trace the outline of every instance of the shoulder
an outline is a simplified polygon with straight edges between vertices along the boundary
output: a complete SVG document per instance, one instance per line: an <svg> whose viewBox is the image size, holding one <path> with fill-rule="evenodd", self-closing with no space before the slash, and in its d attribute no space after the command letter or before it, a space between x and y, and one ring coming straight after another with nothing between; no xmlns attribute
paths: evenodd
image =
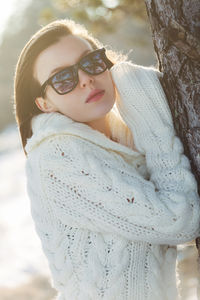
<svg viewBox="0 0 200 300"><path fill-rule="evenodd" d="M38 149L38 153L45 149L45 151L54 147L58 147L57 145L61 143L63 147L66 145L72 148L77 148L80 143L81 145L83 139L79 135L83 132L84 128L83 129L83 124L75 122L71 118L56 112L51 113L43 113L34 117L32 120L32 135L27 141L25 149L28 154Z"/></svg>
<svg viewBox="0 0 200 300"><path fill-rule="evenodd" d="M29 153L28 160L28 165L31 165L34 169L37 165L41 171L47 168L58 168L62 173L62 170L67 170L68 173L74 174L75 170L80 170L80 168L94 168L96 169L101 168L101 162L104 160L109 160L110 162L116 159L111 153L93 143L78 136L67 134L59 134L50 137L42 141L42 143Z"/></svg>
<svg viewBox="0 0 200 300"><path fill-rule="evenodd" d="M26 171L30 179L35 173L40 174L38 178L44 178L50 170L56 170L61 173L67 171L68 174L73 174L82 167L87 166L88 156L89 151L87 150L87 146L84 142L80 137L72 136L65 134L59 134L47 138L44 140L35 148L28 154L26 164Z"/></svg>
<svg viewBox="0 0 200 300"><path fill-rule="evenodd" d="M56 173L55 177L68 178L65 180L72 180L76 175L81 176L76 179L81 180L83 179L82 175L84 174L88 175L90 172L94 172L100 174L103 172L102 165L104 161L109 161L110 165L116 157L111 157L111 155L105 151L91 143L79 137L61 134L47 139L42 142L38 147L29 154L29 158L26 165L27 171L27 175L28 173L31 180L33 174L39 174L37 180L41 180L42 183L51 174Z"/></svg>
<svg viewBox="0 0 200 300"><path fill-rule="evenodd" d="M66 154L75 155L79 154L79 158L84 152L84 150L88 148L87 142L84 141L81 137L63 133L59 133L61 134L56 134L48 137L43 140L32 152L37 152L40 156L41 157L49 157L53 159L57 157L62 157Z"/></svg>

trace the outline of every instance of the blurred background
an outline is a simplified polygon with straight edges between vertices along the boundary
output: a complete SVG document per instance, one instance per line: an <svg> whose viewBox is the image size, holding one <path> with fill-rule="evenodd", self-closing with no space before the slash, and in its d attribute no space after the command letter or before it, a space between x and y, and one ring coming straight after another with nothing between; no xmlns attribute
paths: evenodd
<svg viewBox="0 0 200 300"><path fill-rule="evenodd" d="M146 13L144 1L138 0L88 0L84 1L76 0L8 0L0 2L0 175L0 255L0 300L48 300L55 299L57 293L51 286L51 278L47 261L42 251L40 242L35 232L33 222L31 217L29 200L26 193L25 160L14 116L13 99L13 82L15 68L19 54L31 35L42 26L58 18L70 18L79 23L84 24L89 31L106 46L119 51L123 54L128 54L128 58L135 63L148 66L152 65L156 66L157 62L153 47L150 27ZM197 252L193 242L186 245L179 245L178 251L177 276L181 292L181 300L197 300L197 289L199 277L197 266Z"/></svg>

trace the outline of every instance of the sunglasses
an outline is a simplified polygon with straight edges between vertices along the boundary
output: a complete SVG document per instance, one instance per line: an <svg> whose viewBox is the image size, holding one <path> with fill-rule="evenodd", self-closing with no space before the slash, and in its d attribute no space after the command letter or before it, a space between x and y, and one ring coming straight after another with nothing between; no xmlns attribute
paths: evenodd
<svg viewBox="0 0 200 300"><path fill-rule="evenodd" d="M72 91L77 85L79 80L78 75L78 70L79 68L85 72L91 75L98 75L102 73L107 69L109 69L114 65L107 57L105 53L106 48L101 48L103 49L98 49L93 51L82 58L75 64L71 66L65 68L55 74L42 84L40 94L44 98L45 91L47 86L50 85L58 94L63 95L68 93Z"/></svg>

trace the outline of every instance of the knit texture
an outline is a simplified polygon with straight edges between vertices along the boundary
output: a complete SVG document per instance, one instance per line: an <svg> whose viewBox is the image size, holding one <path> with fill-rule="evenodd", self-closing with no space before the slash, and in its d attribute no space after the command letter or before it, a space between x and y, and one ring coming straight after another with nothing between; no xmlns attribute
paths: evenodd
<svg viewBox="0 0 200 300"><path fill-rule="evenodd" d="M102 133L82 123L75 122L69 118L58 113L44 113L34 118L32 122L33 135L26 144L27 158L26 167L28 192L31 202L31 211L36 230L38 234L52 274L52 285L59 291L58 300L174 300L178 298L176 283L176 245L193 239L199 235L200 208L196 182L188 159L183 153L183 146L174 129L171 114L164 94L158 78L161 74L153 68L147 68L127 62L122 62L111 67L111 73L117 89L116 105L121 116L133 133L135 145L139 152L111 140Z"/></svg>

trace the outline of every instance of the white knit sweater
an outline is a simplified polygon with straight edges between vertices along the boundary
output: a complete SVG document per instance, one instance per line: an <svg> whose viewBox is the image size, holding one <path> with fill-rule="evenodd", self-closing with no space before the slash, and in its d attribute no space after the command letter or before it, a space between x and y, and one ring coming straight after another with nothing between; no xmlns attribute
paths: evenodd
<svg viewBox="0 0 200 300"><path fill-rule="evenodd" d="M169 108L158 78L158 71L126 62L121 62L112 67L111 72L118 91L116 105L122 117L133 133L135 144L139 152L109 139L102 133L85 124L76 122L58 113L44 113L34 118L32 122L33 136L27 141L26 150L28 154L26 167L28 192L31 200L31 213L52 273L52 285L59 291L58 300L177 300L176 275L175 270L177 250L176 245L193 239L199 235L200 209L196 182L191 170L189 160L183 153L183 147L180 139L176 136Z"/></svg>

